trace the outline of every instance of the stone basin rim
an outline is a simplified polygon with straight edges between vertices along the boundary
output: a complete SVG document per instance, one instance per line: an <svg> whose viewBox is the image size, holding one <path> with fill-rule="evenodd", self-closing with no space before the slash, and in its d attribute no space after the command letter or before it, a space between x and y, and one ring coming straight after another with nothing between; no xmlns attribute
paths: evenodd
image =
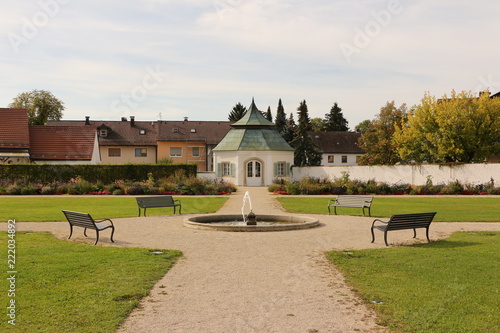
<svg viewBox="0 0 500 333"><path fill-rule="evenodd" d="M317 218L297 215L279 215L257 214L257 221L276 222L278 224L274 225L214 225L215 222L243 221L243 218L241 214L215 214L211 215L201 215L184 219L184 226L190 228L205 230L254 232L257 231L277 231L296 230L312 228L319 226L319 221Z"/></svg>

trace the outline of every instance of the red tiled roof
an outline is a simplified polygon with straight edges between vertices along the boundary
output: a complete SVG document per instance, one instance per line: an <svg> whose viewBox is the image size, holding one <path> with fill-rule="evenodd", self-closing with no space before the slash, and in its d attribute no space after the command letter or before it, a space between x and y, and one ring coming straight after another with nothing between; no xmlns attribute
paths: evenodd
<svg viewBox="0 0 500 333"><path fill-rule="evenodd" d="M30 142L30 157L35 160L91 160L93 154L96 135L96 128L92 126L54 126L44 125L42 126L29 126Z"/></svg>
<svg viewBox="0 0 500 333"><path fill-rule="evenodd" d="M321 152L326 153L334 153L357 154L365 154L364 150L358 146L358 140L361 136L361 134L356 132L330 131L324 131L322 132L310 132L308 133L311 138L313 143Z"/></svg>
<svg viewBox="0 0 500 333"><path fill-rule="evenodd" d="M0 148L29 148L30 140L29 141L28 118L28 111L24 109L0 108Z"/></svg>

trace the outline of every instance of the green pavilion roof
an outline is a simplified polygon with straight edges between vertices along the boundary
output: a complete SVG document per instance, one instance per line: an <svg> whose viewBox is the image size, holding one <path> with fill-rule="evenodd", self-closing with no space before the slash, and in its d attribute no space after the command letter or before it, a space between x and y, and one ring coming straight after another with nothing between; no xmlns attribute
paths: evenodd
<svg viewBox="0 0 500 333"><path fill-rule="evenodd" d="M292 151L294 150L283 138L278 132L276 127L271 121L267 120L257 108L253 100L247 114L238 121L232 124L232 128L221 141L213 150L217 151Z"/></svg>
<svg viewBox="0 0 500 333"><path fill-rule="evenodd" d="M234 127L243 126L276 126L272 122L266 119L263 115L261 111L259 111L255 104L253 98L251 105L249 109L241 119L231 125Z"/></svg>

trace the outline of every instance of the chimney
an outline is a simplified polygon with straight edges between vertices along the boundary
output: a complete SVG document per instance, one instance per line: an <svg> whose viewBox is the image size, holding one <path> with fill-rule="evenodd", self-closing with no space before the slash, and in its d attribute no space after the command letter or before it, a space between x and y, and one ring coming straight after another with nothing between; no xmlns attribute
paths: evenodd
<svg viewBox="0 0 500 333"><path fill-rule="evenodd" d="M184 121L188 121L188 117L184 117Z"/></svg>
<svg viewBox="0 0 500 333"><path fill-rule="evenodd" d="M127 118L125 117L121 117L121 121L127 121Z"/></svg>
<svg viewBox="0 0 500 333"><path fill-rule="evenodd" d="M85 116L85 125L90 125L90 116Z"/></svg>
<svg viewBox="0 0 500 333"><path fill-rule="evenodd" d="M135 126L135 116L130 116L130 126L133 127Z"/></svg>

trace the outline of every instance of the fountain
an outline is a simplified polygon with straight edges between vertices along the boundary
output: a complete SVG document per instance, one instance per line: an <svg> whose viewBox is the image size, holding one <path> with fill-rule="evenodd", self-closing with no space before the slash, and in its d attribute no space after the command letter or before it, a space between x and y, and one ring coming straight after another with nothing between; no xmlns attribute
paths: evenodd
<svg viewBox="0 0 500 333"><path fill-rule="evenodd" d="M256 225L256 217L252 209L251 199L248 191L246 191L244 197L243 196L242 215L244 224L246 221L246 225ZM248 215L246 216L245 217L244 211L245 205L247 201L248 200L250 211Z"/></svg>
<svg viewBox="0 0 500 333"><path fill-rule="evenodd" d="M260 214L257 216L253 211L249 192L247 191L243 198L243 203L241 211L241 215L234 215L230 214L224 215L207 215L191 217L184 220L184 226L191 228L208 230L249 232L260 231L279 231L305 229L319 226L319 220L315 218L295 215L268 215ZM248 201L249 213L245 216L245 207Z"/></svg>

